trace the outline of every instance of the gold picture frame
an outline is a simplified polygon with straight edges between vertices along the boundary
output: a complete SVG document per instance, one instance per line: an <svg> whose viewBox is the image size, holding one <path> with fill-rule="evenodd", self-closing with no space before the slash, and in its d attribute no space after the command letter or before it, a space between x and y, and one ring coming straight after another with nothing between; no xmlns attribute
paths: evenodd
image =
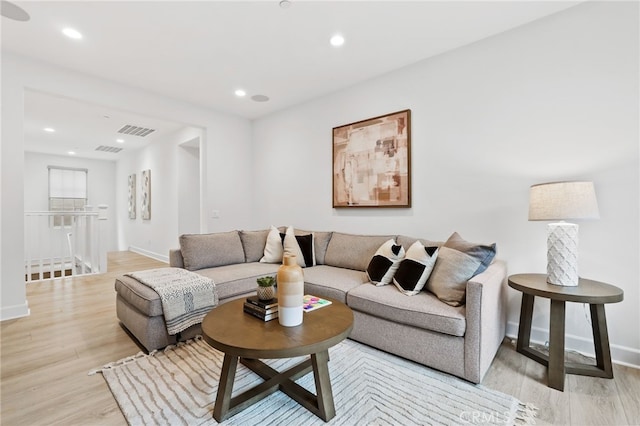
<svg viewBox="0 0 640 426"><path fill-rule="evenodd" d="M333 208L352 207L360 207L411 208L411 162L410 158L411 134L411 111L407 109L396 112L336 127L332 129L333 151Z"/></svg>

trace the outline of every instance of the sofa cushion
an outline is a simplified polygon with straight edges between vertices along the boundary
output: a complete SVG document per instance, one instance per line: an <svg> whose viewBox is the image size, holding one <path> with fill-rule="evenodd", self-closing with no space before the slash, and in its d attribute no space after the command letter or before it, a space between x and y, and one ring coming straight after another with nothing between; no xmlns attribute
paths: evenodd
<svg viewBox="0 0 640 426"><path fill-rule="evenodd" d="M301 235L296 235L295 231L293 227L288 227L285 233L283 243L284 249L284 253L295 255L297 263L300 267L304 268L314 266L316 262L315 254L314 239L313 234Z"/></svg>
<svg viewBox="0 0 640 426"><path fill-rule="evenodd" d="M263 263L281 263L283 258L284 251L283 246L284 233L280 232L280 230L272 225L268 233L264 250L262 258L259 261Z"/></svg>
<svg viewBox="0 0 640 426"><path fill-rule="evenodd" d="M332 232L314 231L310 231L295 229L295 234L298 235L314 234L314 247L316 259L316 264L319 265L325 264L325 258L327 247L333 233Z"/></svg>
<svg viewBox="0 0 640 426"><path fill-rule="evenodd" d="M417 241L419 241L426 247L439 247L443 245L443 241L435 241L419 238L412 237L403 235L399 235L396 239L397 244L401 245L407 250L411 245Z"/></svg>
<svg viewBox="0 0 640 426"><path fill-rule="evenodd" d="M328 245L325 258L325 264L332 266L345 268L362 271L365 271L371 259L382 244L390 239L394 239L395 235L378 236L358 235L334 232Z"/></svg>
<svg viewBox="0 0 640 426"><path fill-rule="evenodd" d="M444 303L428 292L422 292L412 297L407 297L392 286L374 286L367 284L352 289L347 295L347 304L354 310L399 323L437 332L460 337L465 335L466 327L465 306L454 307Z"/></svg>
<svg viewBox="0 0 640 426"><path fill-rule="evenodd" d="M198 270L198 273L214 280L219 300L223 301L228 298L256 291L256 278L268 275L275 275L280 265L255 263L242 263ZM128 276L118 276L115 281L115 290L121 298L141 312L150 317L163 315L162 305L158 294L149 287Z"/></svg>
<svg viewBox="0 0 640 426"><path fill-rule="evenodd" d="M240 235L245 255L245 262L257 262L262 258L266 244L267 237L269 233L269 230L248 231L240 230Z"/></svg>
<svg viewBox="0 0 640 426"><path fill-rule="evenodd" d="M320 265L313 267L304 269L303 273L305 284L305 294L308 294L321 297L328 297L346 303L346 295L348 291L368 281L366 274L361 271L334 267L326 265Z"/></svg>
<svg viewBox="0 0 640 426"><path fill-rule="evenodd" d="M371 283L375 285L385 285L390 284L402 260L405 256L405 250L401 245L397 245L394 239L389 239L378 249L367 267L366 273Z"/></svg>
<svg viewBox="0 0 640 426"><path fill-rule="evenodd" d="M238 231L230 231L230 232L207 234L189 234L181 235L179 239L182 256L183 256L185 269L193 271L205 268L238 263L244 263L245 257L243 246Z"/></svg>
<svg viewBox="0 0 640 426"><path fill-rule="evenodd" d="M496 244L484 245L471 243L462 239L458 234L454 233L439 250L438 258L432 273L427 282L427 289L433 293L442 301L452 306L459 306L465 303L467 281L474 276L484 271L495 257L496 251Z"/></svg>
<svg viewBox="0 0 640 426"><path fill-rule="evenodd" d="M415 241L407 251L405 259L400 264L398 269L393 278L393 281L398 290L405 295L412 296L420 292L426 283L432 271L438 255L439 248L435 247L426 247L419 241Z"/></svg>
<svg viewBox="0 0 640 426"><path fill-rule="evenodd" d="M131 277L122 275L115 279L115 289L118 295L133 307L147 316L152 317L163 315L163 310L159 295L151 288L139 282Z"/></svg>
<svg viewBox="0 0 640 426"><path fill-rule="evenodd" d="M176 249L170 249L169 252L169 266L174 267L180 268L184 268L184 260L180 249L178 248Z"/></svg>
<svg viewBox="0 0 640 426"><path fill-rule="evenodd" d="M256 290L257 284L256 279L263 276L270 275L275 275L280 265L255 262L253 263L246 263L229 265L218 267L199 270L198 273L214 280L218 294L220 300L251 292Z"/></svg>

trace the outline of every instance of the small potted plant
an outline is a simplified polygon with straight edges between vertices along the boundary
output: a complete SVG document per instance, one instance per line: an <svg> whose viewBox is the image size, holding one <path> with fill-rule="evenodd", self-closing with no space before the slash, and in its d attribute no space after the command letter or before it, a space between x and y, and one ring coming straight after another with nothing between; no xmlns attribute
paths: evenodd
<svg viewBox="0 0 640 426"><path fill-rule="evenodd" d="M271 276L266 276L264 277L257 278L257 285L258 283L257 291L257 295L260 300L270 300L275 298L275 287L276 282L275 277Z"/></svg>

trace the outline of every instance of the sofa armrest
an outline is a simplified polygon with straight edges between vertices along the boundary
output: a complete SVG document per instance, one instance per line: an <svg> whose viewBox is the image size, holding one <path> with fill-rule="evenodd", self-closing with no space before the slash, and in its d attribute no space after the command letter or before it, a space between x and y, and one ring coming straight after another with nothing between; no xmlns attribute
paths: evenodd
<svg viewBox="0 0 640 426"><path fill-rule="evenodd" d="M465 375L467 379L475 383L480 383L491 363L504 338L506 329L506 292L505 288L507 276L507 267L505 262L501 260L496 260L482 273L470 279L467 284L466 297L465 367Z"/></svg>
<svg viewBox="0 0 640 426"><path fill-rule="evenodd" d="M169 256L169 263L170 267L183 268L184 268L184 261L181 250L179 249L170 249Z"/></svg>

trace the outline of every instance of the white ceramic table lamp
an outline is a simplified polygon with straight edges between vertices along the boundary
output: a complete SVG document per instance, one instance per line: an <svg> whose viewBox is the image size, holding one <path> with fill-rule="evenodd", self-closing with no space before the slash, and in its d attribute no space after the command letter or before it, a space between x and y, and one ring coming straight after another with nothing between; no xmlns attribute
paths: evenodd
<svg viewBox="0 0 640 426"><path fill-rule="evenodd" d="M547 283L565 286L577 286L579 281L578 270L578 224L564 222L564 220L587 219L599 219L599 214L593 182L554 182L535 185L530 187L529 221L544 221L559 220L559 223L549 223L548 228L547 251Z"/></svg>

